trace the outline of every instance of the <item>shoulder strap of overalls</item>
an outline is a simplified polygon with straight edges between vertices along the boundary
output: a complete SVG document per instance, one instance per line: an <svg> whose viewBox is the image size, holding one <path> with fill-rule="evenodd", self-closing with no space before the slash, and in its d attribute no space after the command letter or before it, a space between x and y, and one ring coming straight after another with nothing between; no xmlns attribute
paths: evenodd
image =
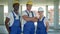
<svg viewBox="0 0 60 34"><path fill-rule="evenodd" d="M42 21L44 21L45 17L43 17Z"/></svg>
<svg viewBox="0 0 60 34"><path fill-rule="evenodd" d="M20 19L21 15L20 17L19 15L19 21Z"/></svg>
<svg viewBox="0 0 60 34"><path fill-rule="evenodd" d="M12 12L14 19L15 17L15 16L13 12ZM19 17L20 19L20 16Z"/></svg>
<svg viewBox="0 0 60 34"><path fill-rule="evenodd" d="M32 16L33 18L34 16L34 15L32 11L31 10Z"/></svg>
<svg viewBox="0 0 60 34"><path fill-rule="evenodd" d="M31 10L32 16L33 18L34 16L34 15L32 11ZM25 10L25 11L28 15L29 17L29 13Z"/></svg>
<svg viewBox="0 0 60 34"><path fill-rule="evenodd" d="M13 12L12 13L15 20L15 16Z"/></svg>
<svg viewBox="0 0 60 34"><path fill-rule="evenodd" d="M25 11L29 17L29 13L25 10Z"/></svg>

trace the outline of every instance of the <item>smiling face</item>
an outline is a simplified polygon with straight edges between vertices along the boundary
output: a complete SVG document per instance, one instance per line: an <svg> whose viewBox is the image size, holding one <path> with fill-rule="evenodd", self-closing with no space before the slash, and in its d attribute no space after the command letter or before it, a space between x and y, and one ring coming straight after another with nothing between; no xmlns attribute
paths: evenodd
<svg viewBox="0 0 60 34"><path fill-rule="evenodd" d="M41 16L43 16L44 11L43 13L43 11L38 11L38 14Z"/></svg>
<svg viewBox="0 0 60 34"><path fill-rule="evenodd" d="M28 4L26 6L28 11L29 10L30 11L32 7L33 6Z"/></svg>
<svg viewBox="0 0 60 34"><path fill-rule="evenodd" d="M19 3L17 3L13 4L13 6L14 10L18 11L19 9Z"/></svg>

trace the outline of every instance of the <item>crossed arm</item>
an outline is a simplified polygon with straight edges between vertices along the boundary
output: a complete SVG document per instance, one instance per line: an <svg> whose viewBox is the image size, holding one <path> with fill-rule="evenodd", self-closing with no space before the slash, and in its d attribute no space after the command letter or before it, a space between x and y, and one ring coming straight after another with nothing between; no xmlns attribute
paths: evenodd
<svg viewBox="0 0 60 34"><path fill-rule="evenodd" d="M25 16L22 16L24 20L29 21L37 22L36 21L38 20L37 17L28 17L27 15L23 15Z"/></svg>

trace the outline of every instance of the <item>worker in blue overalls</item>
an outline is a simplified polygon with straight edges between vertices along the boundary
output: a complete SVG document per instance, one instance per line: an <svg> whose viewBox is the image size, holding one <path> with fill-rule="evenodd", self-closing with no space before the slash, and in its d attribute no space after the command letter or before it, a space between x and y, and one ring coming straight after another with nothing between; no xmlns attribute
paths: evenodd
<svg viewBox="0 0 60 34"><path fill-rule="evenodd" d="M36 34L47 34L49 26L48 21L48 20L44 15L44 11L42 7L39 7L38 10L39 18L37 23L37 27Z"/></svg>
<svg viewBox="0 0 60 34"><path fill-rule="evenodd" d="M34 34L35 33L35 29L34 22L38 20L36 19L38 18L34 17L34 13L35 12L31 11L32 3L32 1L28 1L26 5L27 9L28 10L23 11L23 12L22 16L25 21L24 22L23 30L23 34Z"/></svg>
<svg viewBox="0 0 60 34"><path fill-rule="evenodd" d="M6 18L5 24L8 32L10 33L8 34L21 34L21 25L19 12L19 3L17 2L16 1L13 5L14 10L12 12L8 13L7 17Z"/></svg>

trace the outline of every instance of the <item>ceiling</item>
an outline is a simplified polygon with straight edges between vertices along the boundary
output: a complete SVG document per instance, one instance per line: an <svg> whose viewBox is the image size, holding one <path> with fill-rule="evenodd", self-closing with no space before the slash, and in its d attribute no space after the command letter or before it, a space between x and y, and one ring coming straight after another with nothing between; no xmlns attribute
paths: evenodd
<svg viewBox="0 0 60 34"><path fill-rule="evenodd" d="M33 4L37 5L36 4L42 5L49 4L53 5L53 0L32 0ZM20 0L21 5L22 4L27 4L25 3L29 0Z"/></svg>
<svg viewBox="0 0 60 34"><path fill-rule="evenodd" d="M36 5L53 5L54 4L54 0L32 0L33 4ZM0 0L0 5L7 5L8 4L8 0ZM20 4L27 4L25 3L29 0L19 0ZM59 0L59 4L60 4L60 0Z"/></svg>
<svg viewBox="0 0 60 34"><path fill-rule="evenodd" d="M8 0L0 0L0 5L4 5L8 4Z"/></svg>

